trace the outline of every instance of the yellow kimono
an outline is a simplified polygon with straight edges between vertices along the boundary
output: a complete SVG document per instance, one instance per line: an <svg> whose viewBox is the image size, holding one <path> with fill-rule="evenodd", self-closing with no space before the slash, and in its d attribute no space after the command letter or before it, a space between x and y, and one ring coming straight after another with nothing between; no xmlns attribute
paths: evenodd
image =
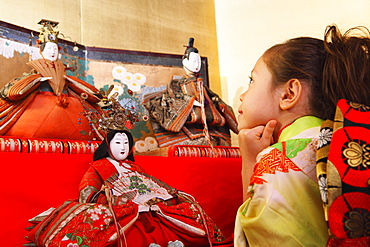
<svg viewBox="0 0 370 247"><path fill-rule="evenodd" d="M320 127L322 120L311 116L306 116L298 119L293 123L282 130L277 143L265 149L259 154L250 183L250 196L239 209L236 216L235 235L234 243L236 247L243 246L266 246L270 247L281 246L326 246L328 236L316 173L316 153Z"/></svg>

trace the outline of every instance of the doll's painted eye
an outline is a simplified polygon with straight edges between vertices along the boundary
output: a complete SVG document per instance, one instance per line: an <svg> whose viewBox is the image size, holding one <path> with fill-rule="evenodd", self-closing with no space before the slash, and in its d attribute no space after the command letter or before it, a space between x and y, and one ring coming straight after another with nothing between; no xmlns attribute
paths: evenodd
<svg viewBox="0 0 370 247"><path fill-rule="evenodd" d="M249 84L253 83L254 81L252 77L250 75L249 77Z"/></svg>

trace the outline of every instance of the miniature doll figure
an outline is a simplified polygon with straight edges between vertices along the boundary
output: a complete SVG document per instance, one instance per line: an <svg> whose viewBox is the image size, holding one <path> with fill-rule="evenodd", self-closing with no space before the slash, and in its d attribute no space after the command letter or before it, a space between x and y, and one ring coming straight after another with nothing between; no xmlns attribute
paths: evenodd
<svg viewBox="0 0 370 247"><path fill-rule="evenodd" d="M100 108L97 104L100 100L97 96L98 90L89 84L75 77L66 75L66 68L62 61L57 59L59 56L57 23L45 20L38 22L43 25L39 37L38 42L40 46L40 51L43 58L31 61L28 64L34 69L31 73L7 83L0 91L0 135L33 138L47 138L81 140L86 140L103 139L93 127L90 122L83 114L83 112L99 112Z"/></svg>
<svg viewBox="0 0 370 247"><path fill-rule="evenodd" d="M222 245L224 238L219 229L191 196L175 189L163 182L145 173L142 168L134 162L133 150L134 144L133 138L129 131L123 130L111 130L94 154L93 162L81 181L79 201L68 201L56 209L32 230L29 238L39 246L67 246L72 243L76 243L80 246L164 246L211 246L216 243Z"/></svg>
<svg viewBox="0 0 370 247"><path fill-rule="evenodd" d="M231 146L230 129L237 134L237 124L233 109L224 102L204 84L199 74L201 67L201 58L199 54L198 49L193 46L194 39L190 38L182 60L183 67L185 71L185 75L180 79L176 79L172 80L164 91L148 94L144 96L143 104L149 112L151 122L155 135L160 147L165 147L173 145L204 145Z"/></svg>

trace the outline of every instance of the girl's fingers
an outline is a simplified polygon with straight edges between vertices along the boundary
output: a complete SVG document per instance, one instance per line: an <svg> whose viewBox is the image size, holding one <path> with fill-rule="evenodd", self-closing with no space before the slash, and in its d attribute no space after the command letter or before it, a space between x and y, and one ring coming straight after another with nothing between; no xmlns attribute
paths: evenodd
<svg viewBox="0 0 370 247"><path fill-rule="evenodd" d="M275 128L277 124L277 121L275 120L270 120L266 125L264 129L263 128L262 138L267 139L271 142L269 143L273 142L273 136Z"/></svg>

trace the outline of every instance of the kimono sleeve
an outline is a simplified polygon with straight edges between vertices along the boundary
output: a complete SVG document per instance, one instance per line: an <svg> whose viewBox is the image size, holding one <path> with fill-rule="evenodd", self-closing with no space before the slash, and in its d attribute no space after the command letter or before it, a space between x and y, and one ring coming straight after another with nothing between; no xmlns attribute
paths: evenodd
<svg viewBox="0 0 370 247"><path fill-rule="evenodd" d="M93 166L90 166L88 170L83 177L80 184L79 193L79 202L84 203L88 202L92 202L105 203L106 201L106 197L103 190L102 191L102 186L104 182L103 180L97 171Z"/></svg>
<svg viewBox="0 0 370 247"><path fill-rule="evenodd" d="M13 80L13 81L6 84L0 91L0 98L11 101L16 101L24 98L33 92L40 84L41 75L39 74L34 74L29 76L28 76L19 80Z"/></svg>

